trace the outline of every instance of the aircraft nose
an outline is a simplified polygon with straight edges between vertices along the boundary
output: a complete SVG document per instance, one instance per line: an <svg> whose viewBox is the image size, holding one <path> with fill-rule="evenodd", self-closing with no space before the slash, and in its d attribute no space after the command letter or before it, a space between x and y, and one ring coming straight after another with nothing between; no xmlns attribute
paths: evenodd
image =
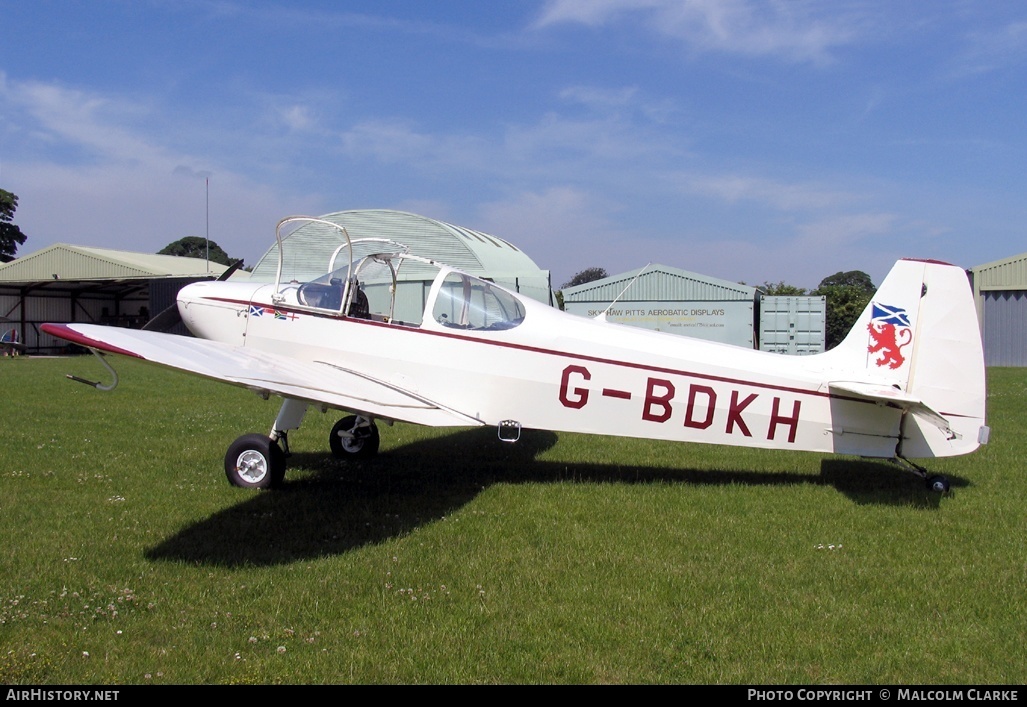
<svg viewBox="0 0 1027 707"><path fill-rule="evenodd" d="M181 319L194 336L201 338L221 341L238 345L242 345L242 337L247 319L238 315L245 310L252 298L254 286L248 283L234 283L215 281L202 281L187 285L180 290L177 297L177 306Z"/></svg>
<svg viewBox="0 0 1027 707"><path fill-rule="evenodd" d="M176 298L179 305L181 307L193 302L203 299L203 293L209 283L205 282L195 282L187 285L180 289Z"/></svg>

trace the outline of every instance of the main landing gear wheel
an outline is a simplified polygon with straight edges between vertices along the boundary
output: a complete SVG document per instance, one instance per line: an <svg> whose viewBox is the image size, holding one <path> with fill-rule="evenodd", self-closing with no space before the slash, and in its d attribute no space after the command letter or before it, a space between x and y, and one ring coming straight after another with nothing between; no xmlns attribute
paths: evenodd
<svg viewBox="0 0 1027 707"><path fill-rule="evenodd" d="M946 476L940 475L934 475L926 479L927 488L935 492L946 494L950 491L950 483Z"/></svg>
<svg viewBox="0 0 1027 707"><path fill-rule="evenodd" d="M339 420L334 426L330 435L329 444L333 455L339 458L367 458L373 456L379 451L380 437L377 427L373 421L359 416L348 416Z"/></svg>
<svg viewBox="0 0 1027 707"><path fill-rule="evenodd" d="M257 434L248 434L237 439L229 448L225 457L225 471L228 480L232 485L247 488L267 489L279 486L285 478L286 464L285 455L278 444L265 435Z"/></svg>

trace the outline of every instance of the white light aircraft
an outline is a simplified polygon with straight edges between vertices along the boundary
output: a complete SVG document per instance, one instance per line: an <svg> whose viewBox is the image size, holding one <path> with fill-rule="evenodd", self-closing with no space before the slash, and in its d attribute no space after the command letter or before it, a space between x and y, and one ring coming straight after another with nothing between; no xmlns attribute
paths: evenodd
<svg viewBox="0 0 1027 707"><path fill-rule="evenodd" d="M269 434L246 434L230 445L224 461L228 481L242 487L269 488L284 481L289 431L298 429L308 409L346 411L329 436L331 452L342 458L374 455L379 447L378 424L399 421L436 426L495 426L502 440L516 442L522 428L854 455L898 461L941 493L949 490L949 481L908 460L968 454L987 441L984 362L976 312L966 273L958 267L930 260L901 260L895 265L844 342L829 352L807 356L785 356L646 330L568 314L438 262L409 253L405 246L383 239L351 239L343 226L310 216L282 219L276 232L277 270L274 282L204 281L181 289L176 311L196 338L148 330L132 330L80 323L43 325L45 332L90 349L110 368L100 353L125 355L254 390L284 400ZM312 252L296 252L282 228L301 222L332 235L315 266ZM418 282L413 304L396 296Z"/></svg>

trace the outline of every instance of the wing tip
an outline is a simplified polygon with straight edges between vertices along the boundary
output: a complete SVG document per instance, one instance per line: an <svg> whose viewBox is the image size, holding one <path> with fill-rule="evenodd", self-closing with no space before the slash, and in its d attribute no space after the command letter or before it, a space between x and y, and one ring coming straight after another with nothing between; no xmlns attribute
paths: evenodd
<svg viewBox="0 0 1027 707"><path fill-rule="evenodd" d="M53 336L87 348L142 359L139 354L110 344L82 333L72 328L70 324L45 323L40 326L42 331Z"/></svg>

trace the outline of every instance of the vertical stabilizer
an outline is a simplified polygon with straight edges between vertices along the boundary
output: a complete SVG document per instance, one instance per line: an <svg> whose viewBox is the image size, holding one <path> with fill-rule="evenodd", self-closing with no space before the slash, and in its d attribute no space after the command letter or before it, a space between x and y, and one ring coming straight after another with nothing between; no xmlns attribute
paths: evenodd
<svg viewBox="0 0 1027 707"><path fill-rule="evenodd" d="M896 404L905 409L896 454L905 457L948 456L969 453L986 440L984 356L973 295L965 270L938 261L904 260L897 262L842 344L826 354L835 370L844 370L843 379L896 390ZM939 414L948 425L939 423Z"/></svg>

